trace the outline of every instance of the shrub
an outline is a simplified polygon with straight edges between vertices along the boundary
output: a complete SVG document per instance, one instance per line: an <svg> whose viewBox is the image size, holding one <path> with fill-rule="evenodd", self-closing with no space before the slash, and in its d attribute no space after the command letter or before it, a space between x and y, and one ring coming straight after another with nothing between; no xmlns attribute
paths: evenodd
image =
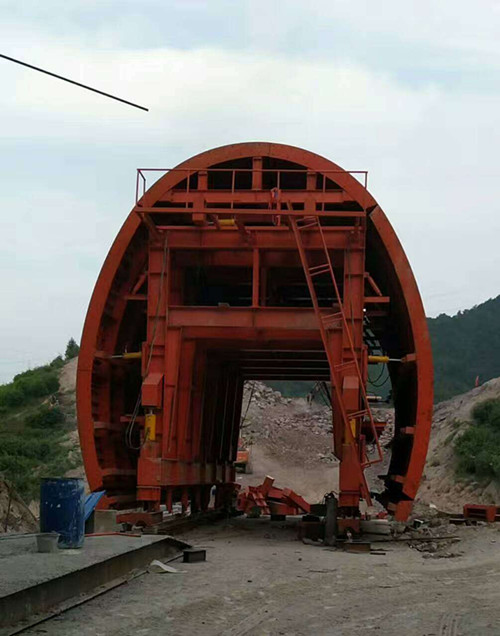
<svg viewBox="0 0 500 636"><path fill-rule="evenodd" d="M58 369L65 363L60 356L49 364L26 371L15 376L13 382L0 386L0 407L5 413L5 409L16 408L34 399L48 396L55 393L59 390Z"/></svg>
<svg viewBox="0 0 500 636"><path fill-rule="evenodd" d="M64 439L59 429L35 429L24 432L20 431L0 431L0 470L12 483L21 496L27 501L39 498L40 478L46 476L61 477L76 464L76 460L71 458L68 448L61 443Z"/></svg>
<svg viewBox="0 0 500 636"><path fill-rule="evenodd" d="M474 419L479 425L486 426L492 429L500 431L500 399L488 399L476 405L473 410L472 414Z"/></svg>
<svg viewBox="0 0 500 636"><path fill-rule="evenodd" d="M11 384L0 387L0 404L2 407L13 408L19 406L24 402L25 398L24 393L20 387Z"/></svg>
<svg viewBox="0 0 500 636"><path fill-rule="evenodd" d="M59 369L63 367L65 363L65 362L62 356L58 355L50 364L49 366L54 369Z"/></svg>
<svg viewBox="0 0 500 636"><path fill-rule="evenodd" d="M495 479L500 482L500 399L491 399L480 403L473 409L472 414L473 421L467 430L455 440L454 448L458 461L457 470L460 475L473 475L479 478Z"/></svg>
<svg viewBox="0 0 500 636"><path fill-rule="evenodd" d="M35 411L26 417L25 421L26 425L32 428L47 429L51 429L60 428L65 419L63 413L59 407L51 407L46 404L42 405Z"/></svg>

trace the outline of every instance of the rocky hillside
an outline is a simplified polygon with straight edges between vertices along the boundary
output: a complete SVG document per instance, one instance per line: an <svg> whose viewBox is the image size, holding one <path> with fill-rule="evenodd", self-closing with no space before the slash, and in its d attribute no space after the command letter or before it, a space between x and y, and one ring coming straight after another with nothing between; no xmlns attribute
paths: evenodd
<svg viewBox="0 0 500 636"><path fill-rule="evenodd" d="M436 505L439 509L449 512L461 512L464 503L500 503L500 484L493 482L479 482L472 478L459 480L456 475L457 460L454 451L454 443L458 436L462 435L470 424L472 410L479 403L487 399L500 398L500 378L495 378L468 392L436 405L434 413L432 430L424 477L419 494L419 500L424 503Z"/></svg>

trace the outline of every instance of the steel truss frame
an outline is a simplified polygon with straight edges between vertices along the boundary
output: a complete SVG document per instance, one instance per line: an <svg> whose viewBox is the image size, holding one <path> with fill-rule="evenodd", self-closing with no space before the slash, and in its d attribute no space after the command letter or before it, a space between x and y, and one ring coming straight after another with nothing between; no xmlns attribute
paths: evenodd
<svg viewBox="0 0 500 636"><path fill-rule="evenodd" d="M331 381L333 398L333 445L340 462L339 512L345 527L356 527L361 499L372 502L363 470L382 457L367 393L369 350L363 336L367 321L390 356L405 362L388 365L395 393L396 423L393 455L380 501L399 518L406 518L417 489L427 449L432 403L432 364L425 317L411 269L386 217L367 191L352 175L313 153L275 144L239 144L207 152L168 172L139 198L110 252L97 283L85 325L78 371L78 417L82 451L91 488L107 488L106 506L125 507L139 503L153 513L162 502L169 508L179 500L184 509L203 510L209 506L211 488L216 485L217 505L232 497L244 380L303 379ZM240 306L189 304L186 300L186 270L225 271L247 300ZM281 284L277 270L301 274L310 298L309 306L284 306L270 301L270 286ZM217 172L230 173L230 189L217 189ZM376 457L368 455L366 440L375 443ZM251 169L235 167L242 158L251 162ZM265 177L264 160L276 163Z"/></svg>

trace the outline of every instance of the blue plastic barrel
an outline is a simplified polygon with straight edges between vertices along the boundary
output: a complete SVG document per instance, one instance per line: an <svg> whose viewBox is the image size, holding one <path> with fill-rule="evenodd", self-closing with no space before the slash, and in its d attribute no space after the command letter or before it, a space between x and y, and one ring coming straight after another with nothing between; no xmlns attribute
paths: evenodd
<svg viewBox="0 0 500 636"><path fill-rule="evenodd" d="M83 545L84 537L84 507L85 497L83 480L78 478L44 478L41 483L40 500L40 532L56 532L60 534L59 543L59 548L79 548Z"/></svg>

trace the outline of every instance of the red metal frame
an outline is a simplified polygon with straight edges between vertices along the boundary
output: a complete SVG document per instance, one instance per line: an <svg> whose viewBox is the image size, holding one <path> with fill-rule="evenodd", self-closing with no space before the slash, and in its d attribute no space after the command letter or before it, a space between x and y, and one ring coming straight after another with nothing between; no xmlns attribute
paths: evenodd
<svg viewBox="0 0 500 636"><path fill-rule="evenodd" d="M374 460L366 454L364 434L378 440L366 396L368 346L362 334L367 324L388 356L406 361L389 365L396 407L396 431L386 489L377 497L400 519L407 517L418 487L426 455L432 412L432 360L424 310L409 264L389 222L367 190L354 176L322 157L297 148L277 144L251 143L221 147L198 155L163 175L137 202L118 235L103 266L92 297L83 332L77 379L77 411L82 452L91 489L107 489L106 505L121 508L139 504L150 512L179 500L185 508L206 509L212 486L217 485L216 504L228 503L232 495L243 385L246 379L303 379L332 380L334 449L341 462L340 513L351 526L357 518L360 498L370 499L362 469ZM327 263L326 279L317 288L315 275ZM307 216L315 218L314 225L301 232L297 228ZM323 314L338 316L325 326ZM145 179L143 169L138 171L138 186Z"/></svg>
<svg viewBox="0 0 500 636"><path fill-rule="evenodd" d="M266 476L264 482L257 486L250 486L238 493L236 504L236 509L249 515L254 514L257 509L259 514L267 515L286 516L295 516L310 513L310 504L298 494L287 488L282 489L274 486L274 478Z"/></svg>

